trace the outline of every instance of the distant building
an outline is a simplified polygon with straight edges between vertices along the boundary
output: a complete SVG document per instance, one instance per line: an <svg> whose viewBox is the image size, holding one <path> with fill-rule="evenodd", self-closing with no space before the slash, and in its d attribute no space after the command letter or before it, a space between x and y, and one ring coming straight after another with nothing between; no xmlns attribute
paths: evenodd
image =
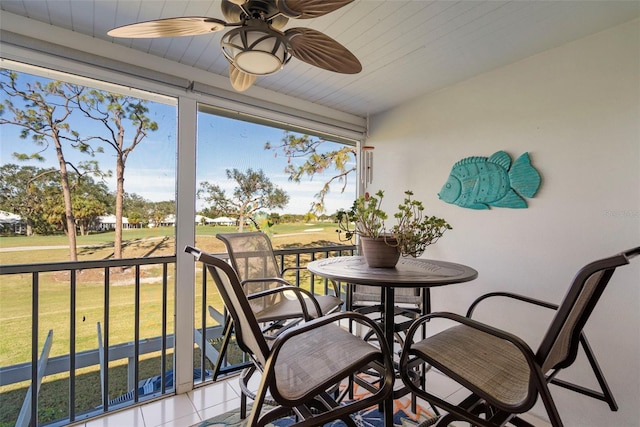
<svg viewBox="0 0 640 427"><path fill-rule="evenodd" d="M0 232L4 233L8 233L23 234L26 232L26 221L24 220L18 215L8 212L0 210Z"/></svg>
<svg viewBox="0 0 640 427"><path fill-rule="evenodd" d="M111 230L115 230L116 220L115 215L108 215L104 216L98 216L98 230L102 231ZM122 228L125 229L133 228L126 217L123 217L122 222L123 220Z"/></svg>
<svg viewBox="0 0 640 427"><path fill-rule="evenodd" d="M195 222L196 226L204 225L208 225L212 224L214 220L208 217L201 215L196 215L195 218Z"/></svg>
<svg viewBox="0 0 640 427"><path fill-rule="evenodd" d="M176 220L174 213L167 216L161 221L157 225L154 220L149 220L149 227L162 227L175 226ZM194 222L196 226L205 225L217 225L217 219L212 219L208 217L201 215L195 215ZM225 223L229 221L233 224L235 224L235 219L225 218Z"/></svg>
<svg viewBox="0 0 640 427"><path fill-rule="evenodd" d="M174 214L169 214L171 215L166 216L161 222L157 223L153 220L152 219L149 223L149 227L165 227L169 226L174 227L176 222L176 219Z"/></svg>
<svg viewBox="0 0 640 427"><path fill-rule="evenodd" d="M217 225L232 226L237 224L237 219L226 217L219 217L214 219L210 222L214 225Z"/></svg>

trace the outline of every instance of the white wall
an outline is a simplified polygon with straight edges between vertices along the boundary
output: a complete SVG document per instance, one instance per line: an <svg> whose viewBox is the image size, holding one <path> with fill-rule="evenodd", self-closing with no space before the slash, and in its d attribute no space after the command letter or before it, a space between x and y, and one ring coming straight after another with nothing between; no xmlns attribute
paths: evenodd
<svg viewBox="0 0 640 427"><path fill-rule="evenodd" d="M640 245L640 24L637 20L487 73L371 118L368 145L374 146L374 181L369 190L386 189L387 207L396 205L405 189L413 189L419 199L425 200L429 213L444 217L455 227L423 256L465 263L479 270L479 278L473 282L433 290L434 309L462 312L475 297L488 291L507 290L559 303L576 271L587 262ZM640 258L617 272L585 329L621 409L613 414L604 403L552 386L552 391L566 426L638 426L640 391ZM482 212L440 202L437 195L455 162L469 156L489 156L499 150L506 150L514 159L527 151L542 177L542 187L527 209L494 208ZM516 331L524 330L534 346L549 317L517 311L502 315L500 309L482 317L497 324L508 323ZM590 385L594 383L583 359L563 375ZM533 410L539 415L543 412L539 404Z"/></svg>

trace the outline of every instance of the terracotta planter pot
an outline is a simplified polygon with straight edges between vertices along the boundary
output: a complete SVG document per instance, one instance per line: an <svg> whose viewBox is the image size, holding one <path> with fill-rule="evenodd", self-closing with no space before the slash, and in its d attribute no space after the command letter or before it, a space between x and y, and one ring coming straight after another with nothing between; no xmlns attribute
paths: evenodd
<svg viewBox="0 0 640 427"><path fill-rule="evenodd" d="M396 239L389 237L385 238L381 237L377 238L361 237L360 239L365 260L370 267L379 268L394 268L399 259L400 254L394 245L397 243Z"/></svg>

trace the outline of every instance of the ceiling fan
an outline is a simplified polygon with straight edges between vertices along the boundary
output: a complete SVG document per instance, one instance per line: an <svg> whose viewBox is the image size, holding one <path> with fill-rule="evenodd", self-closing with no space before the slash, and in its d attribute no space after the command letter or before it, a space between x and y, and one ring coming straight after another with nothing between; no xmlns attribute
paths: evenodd
<svg viewBox="0 0 640 427"><path fill-rule="evenodd" d="M113 37L136 38L152 38L200 35L220 31L228 27L233 27L221 38L221 48L229 63L229 73L232 86L236 91L243 91L252 86L258 76L273 74L281 69L293 57L326 70L347 74L355 74L363 70L359 60L346 48L330 37L318 31L307 28L292 28L281 31L291 18L298 19L307 19L322 16L338 9L352 2L354 0L222 0L221 9L226 21L208 17L180 17L154 20L126 25L109 30L108 35Z"/></svg>

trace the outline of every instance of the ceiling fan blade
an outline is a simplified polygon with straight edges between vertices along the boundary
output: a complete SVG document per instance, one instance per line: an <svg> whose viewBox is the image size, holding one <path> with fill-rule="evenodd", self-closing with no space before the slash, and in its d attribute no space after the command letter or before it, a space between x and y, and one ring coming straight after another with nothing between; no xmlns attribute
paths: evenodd
<svg viewBox="0 0 640 427"><path fill-rule="evenodd" d="M221 10L224 17L229 23L240 23L242 19L242 15L244 11L242 7L244 0L240 3L236 1L232 0L222 0L221 5Z"/></svg>
<svg viewBox="0 0 640 427"><path fill-rule="evenodd" d="M281 13L291 18L306 19L322 16L338 9L352 2L354 0L276 0L277 6Z"/></svg>
<svg viewBox="0 0 640 427"><path fill-rule="evenodd" d="M291 47L291 55L297 58L312 65L331 71L347 74L354 74L358 73L362 70L362 66L358 59L346 48L339 43L328 36L318 31L307 28L293 28L285 31L285 35L289 40Z"/></svg>
<svg viewBox="0 0 640 427"><path fill-rule="evenodd" d="M229 64L229 74L231 83L233 88L237 91L241 92L246 90L253 85L256 80L257 76L242 71L237 68L232 64Z"/></svg>
<svg viewBox="0 0 640 427"><path fill-rule="evenodd" d="M136 38L154 38L165 37L188 36L206 34L224 29L227 24L223 21L215 18L201 17L177 17L143 22L121 26L110 30L107 34L113 37Z"/></svg>

